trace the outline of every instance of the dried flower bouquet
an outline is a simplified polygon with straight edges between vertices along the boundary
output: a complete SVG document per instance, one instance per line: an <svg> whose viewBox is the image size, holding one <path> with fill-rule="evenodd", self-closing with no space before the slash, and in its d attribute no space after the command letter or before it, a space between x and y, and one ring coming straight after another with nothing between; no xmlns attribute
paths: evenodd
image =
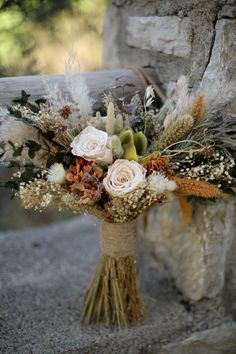
<svg viewBox="0 0 236 354"><path fill-rule="evenodd" d="M122 327L131 322L138 322L144 317L145 313L138 289L135 271L136 231L136 218L146 209L152 205L164 202L174 197L179 198L185 224L190 220L191 210L190 198L217 198L233 192L235 180L236 126L234 116L224 119L212 117L211 110L204 106L204 96L199 94L194 97L189 96L187 77L182 77L178 80L175 93L158 109L155 104L157 98L152 87L148 86L143 98L138 91L120 98L114 90L104 97L105 115L100 113L92 114L92 102L89 97L87 88L74 65L72 57L67 64L65 75L70 96L66 96L58 86L48 87L47 98L31 103L26 92L22 91L22 97L7 110L1 109L2 124L0 137L1 143L1 162L16 169L11 179L3 185L20 197L24 208L33 208L40 211L52 205L57 205L60 209L69 208L78 213L90 213L102 220L101 233L101 248L103 253L85 296L82 317L84 323L103 320L108 324L115 323Z"/></svg>

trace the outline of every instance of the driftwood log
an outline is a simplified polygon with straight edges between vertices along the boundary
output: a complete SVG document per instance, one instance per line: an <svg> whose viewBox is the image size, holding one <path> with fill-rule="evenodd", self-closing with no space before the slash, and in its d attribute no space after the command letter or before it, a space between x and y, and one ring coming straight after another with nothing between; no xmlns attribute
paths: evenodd
<svg viewBox="0 0 236 354"><path fill-rule="evenodd" d="M15 99L21 95L21 90L23 89L28 93L30 93L32 99L37 99L45 95L45 88L44 81L61 85L65 90L66 94L65 79L63 75L38 75L34 76L28 76L12 77L0 78L0 106L8 105ZM119 84L131 83L135 85L135 89L140 90L144 90L144 85L136 72L130 69L115 69L115 70L81 73L88 87L90 95L95 101L95 108L98 107L104 91L117 84L117 79L119 79ZM151 69L144 70L155 80L155 72ZM133 91L134 87L126 87L126 92Z"/></svg>

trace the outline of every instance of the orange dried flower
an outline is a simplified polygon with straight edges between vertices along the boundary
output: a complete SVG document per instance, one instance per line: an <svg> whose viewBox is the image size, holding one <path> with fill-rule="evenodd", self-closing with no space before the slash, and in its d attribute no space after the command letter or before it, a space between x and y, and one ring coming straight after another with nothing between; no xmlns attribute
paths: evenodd
<svg viewBox="0 0 236 354"><path fill-rule="evenodd" d="M194 100L192 107L192 112L191 114L194 119L195 123L197 123L201 118L203 114L204 110L204 97L201 95L197 95Z"/></svg>
<svg viewBox="0 0 236 354"><path fill-rule="evenodd" d="M159 156L151 159L145 167L147 170L147 175L149 175L153 173L155 171L161 171L167 174L171 172L172 170L169 164L169 158L165 156Z"/></svg>
<svg viewBox="0 0 236 354"><path fill-rule="evenodd" d="M177 176L171 176L170 179L176 182L178 188L177 189L174 193L179 196L194 196L206 198L223 197L224 193L217 187L205 181L199 181L195 179L182 178Z"/></svg>
<svg viewBox="0 0 236 354"><path fill-rule="evenodd" d="M92 162L84 160L83 158L77 158L75 164L70 165L68 169L65 174L65 178L69 183L69 187L72 192L80 195L80 203L85 204L93 204L101 199L104 189L103 185L100 180L103 175L103 171L101 168L92 166Z"/></svg>
<svg viewBox="0 0 236 354"><path fill-rule="evenodd" d="M66 171L65 176L66 180L71 183L78 182L81 180L82 176L86 173L90 173L92 170L92 162L88 161L85 160L81 158L77 158L76 161L76 163L69 166L68 170Z"/></svg>

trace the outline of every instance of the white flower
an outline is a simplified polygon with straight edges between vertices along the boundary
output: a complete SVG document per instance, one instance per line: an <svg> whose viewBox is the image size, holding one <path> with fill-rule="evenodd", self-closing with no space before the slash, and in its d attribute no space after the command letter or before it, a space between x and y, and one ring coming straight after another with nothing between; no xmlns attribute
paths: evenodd
<svg viewBox="0 0 236 354"><path fill-rule="evenodd" d="M103 181L106 191L113 196L121 197L132 191L138 187L141 183L145 181L146 169L135 161L131 161L124 159L117 159L114 164L109 167L107 174Z"/></svg>
<svg viewBox="0 0 236 354"><path fill-rule="evenodd" d="M150 84L149 86L147 86L145 93L145 107L149 107L153 102L155 98L155 93L153 88Z"/></svg>
<svg viewBox="0 0 236 354"><path fill-rule="evenodd" d="M177 187L176 183L175 182L170 180L162 174L159 172L153 172L147 179L148 185L148 189L151 191L161 195L168 191L174 191Z"/></svg>
<svg viewBox="0 0 236 354"><path fill-rule="evenodd" d="M82 157L88 160L111 164L113 160L111 142L109 138L107 133L103 131L97 129L92 126L88 126L78 135L74 139L71 144L72 150L73 155Z"/></svg>
<svg viewBox="0 0 236 354"><path fill-rule="evenodd" d="M63 184L65 180L65 171L63 165L60 163L55 163L49 168L47 178L49 182L51 182L59 184Z"/></svg>

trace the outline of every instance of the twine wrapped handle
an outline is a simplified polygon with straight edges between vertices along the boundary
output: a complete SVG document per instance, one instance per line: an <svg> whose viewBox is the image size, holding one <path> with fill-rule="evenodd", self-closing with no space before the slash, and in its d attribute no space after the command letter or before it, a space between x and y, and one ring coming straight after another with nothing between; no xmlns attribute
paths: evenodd
<svg viewBox="0 0 236 354"><path fill-rule="evenodd" d="M118 257L135 256L137 245L136 220L133 220L128 222L122 223L110 223L102 220L101 226L100 241L101 249L103 254L112 257Z"/></svg>
<svg viewBox="0 0 236 354"><path fill-rule="evenodd" d="M145 317L145 312L139 292L136 275L135 256L137 243L136 224L136 220L132 220L124 223L110 223L103 220L101 224L100 242L101 246L102 254L93 277L85 294L83 308L81 317L84 324L88 324L94 321L104 321L108 325L112 323L116 324L120 327L124 327L131 323L137 323Z"/></svg>

